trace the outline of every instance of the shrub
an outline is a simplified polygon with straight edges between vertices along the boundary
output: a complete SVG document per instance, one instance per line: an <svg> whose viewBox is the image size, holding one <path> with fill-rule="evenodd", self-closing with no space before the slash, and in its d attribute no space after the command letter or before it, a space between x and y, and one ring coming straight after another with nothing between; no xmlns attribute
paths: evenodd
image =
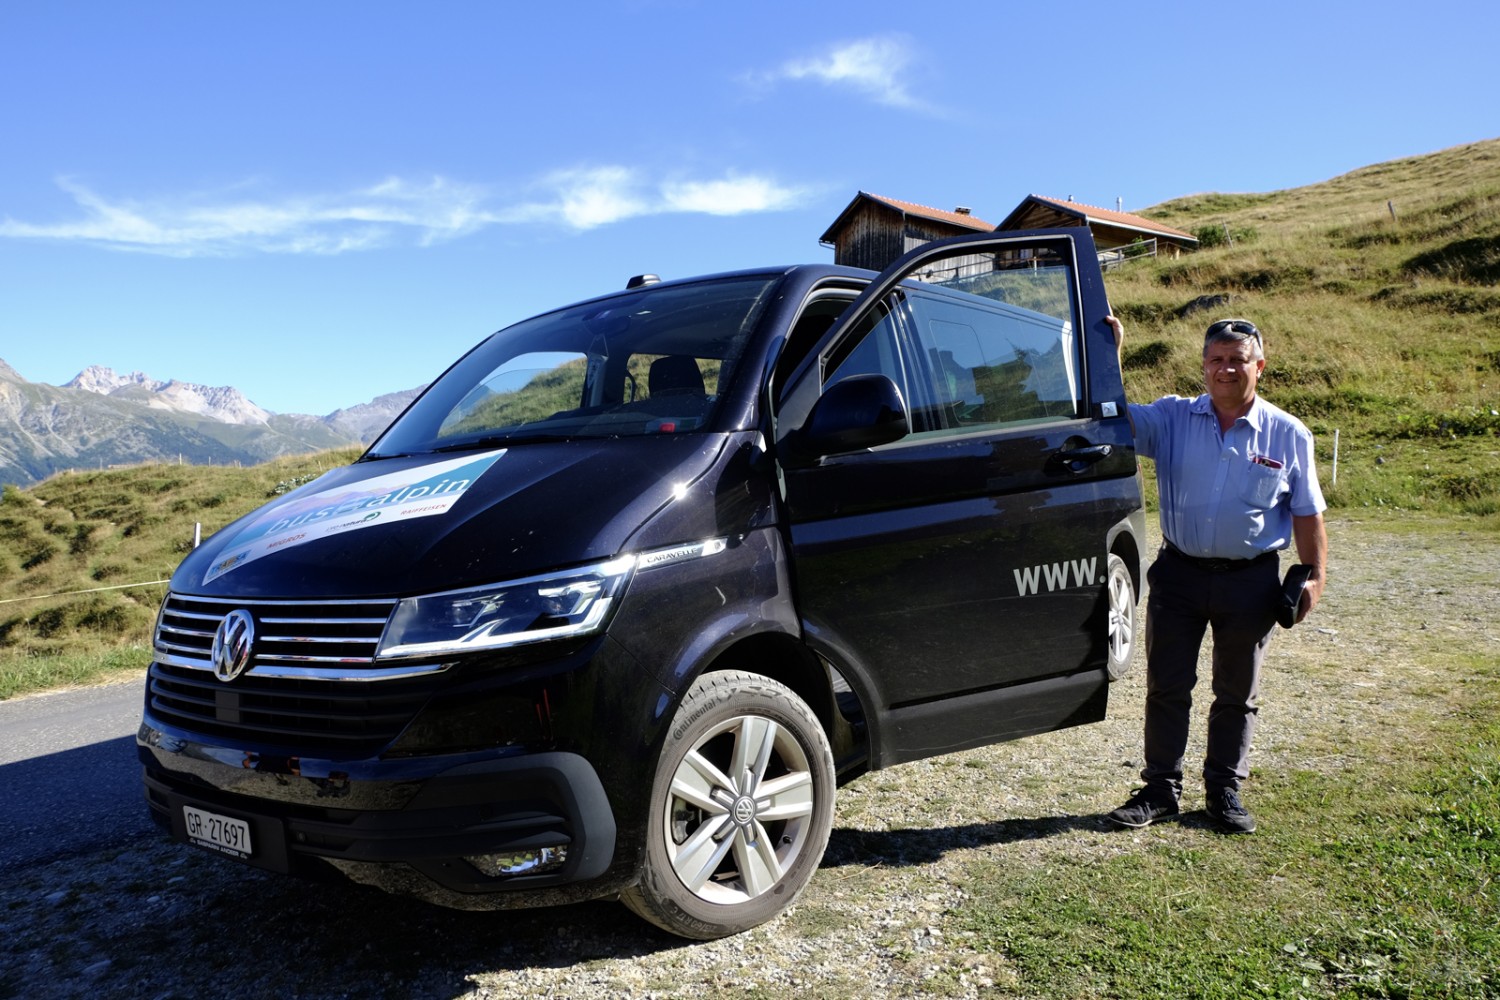
<svg viewBox="0 0 1500 1000"><path fill-rule="evenodd" d="M1403 413L1397 416L1397 438L1455 438L1481 436L1492 436L1500 434L1500 413L1493 409L1472 408L1467 410L1438 413L1420 411Z"/></svg>
<svg viewBox="0 0 1500 1000"><path fill-rule="evenodd" d="M122 601L117 600L112 602L96 601L84 607L76 622L77 627L113 635L123 634L133 630L139 632L145 625L142 610Z"/></svg>
<svg viewBox="0 0 1500 1000"><path fill-rule="evenodd" d="M1172 352L1171 345L1164 341L1156 340L1126 351L1122 360L1123 369L1130 370L1153 369L1162 366L1169 361Z"/></svg>
<svg viewBox="0 0 1500 1000"><path fill-rule="evenodd" d="M1198 240L1201 249L1254 242L1257 237L1257 232L1253 227L1245 226L1229 227L1225 222L1198 226L1194 231L1194 235Z"/></svg>
<svg viewBox="0 0 1500 1000"><path fill-rule="evenodd" d="M1277 267L1273 267L1242 271L1235 276L1235 280L1243 287L1250 290L1263 291L1274 289L1286 290L1305 287L1311 283L1315 275L1312 268L1299 265L1284 265Z"/></svg>
<svg viewBox="0 0 1500 1000"><path fill-rule="evenodd" d="M100 526L94 523L85 521L74 524L69 544L69 553L76 555L85 555L96 550L98 546L95 530Z"/></svg>
<svg viewBox="0 0 1500 1000"><path fill-rule="evenodd" d="M47 562L57 553L57 548L49 541L39 541L27 552L22 554L21 567L23 571L28 571Z"/></svg>
<svg viewBox="0 0 1500 1000"><path fill-rule="evenodd" d="M1161 303L1123 302L1113 305L1114 313L1128 326L1161 325L1173 318L1176 311L1171 306Z"/></svg>
<svg viewBox="0 0 1500 1000"><path fill-rule="evenodd" d="M1416 275L1435 275L1456 281L1490 285L1500 281L1500 235L1490 235L1457 240L1413 256L1401 265L1405 273Z"/></svg>

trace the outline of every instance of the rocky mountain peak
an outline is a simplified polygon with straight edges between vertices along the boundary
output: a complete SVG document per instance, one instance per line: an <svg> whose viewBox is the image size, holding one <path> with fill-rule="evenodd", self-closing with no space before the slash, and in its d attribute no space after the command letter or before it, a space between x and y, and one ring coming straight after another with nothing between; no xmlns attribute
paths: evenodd
<svg viewBox="0 0 1500 1000"><path fill-rule="evenodd" d="M123 376L107 366L90 365L63 386L67 388L79 389L103 395L108 395L115 390L123 387L137 385L152 391L159 389L165 384L151 378L138 370Z"/></svg>
<svg viewBox="0 0 1500 1000"><path fill-rule="evenodd" d="M105 366L92 365L86 368L63 387L111 396L134 390L130 395L137 396L139 389L150 395L144 400L150 407L196 414L231 424L266 424L272 414L255 405L234 387L210 387L176 380L160 381L136 370L124 376Z"/></svg>
<svg viewBox="0 0 1500 1000"><path fill-rule="evenodd" d="M0 483L28 485L65 469L95 469L153 461L186 461L196 464L251 464L284 454L310 452L368 442L378 435L420 390L403 390L324 416L270 413L254 404L237 389L155 379L138 370L123 375L105 366L89 366L64 386L31 382L0 360Z"/></svg>

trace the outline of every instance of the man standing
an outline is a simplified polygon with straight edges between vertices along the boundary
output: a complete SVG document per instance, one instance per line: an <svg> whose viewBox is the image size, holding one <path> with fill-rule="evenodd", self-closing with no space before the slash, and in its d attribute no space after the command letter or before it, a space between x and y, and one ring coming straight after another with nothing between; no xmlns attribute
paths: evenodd
<svg viewBox="0 0 1500 1000"><path fill-rule="evenodd" d="M1229 318L1208 326L1203 347L1204 394L1192 399L1170 395L1149 404L1130 404L1129 413L1139 454L1156 462L1164 546L1148 573L1144 787L1107 817L1117 825L1137 828L1177 814L1199 652L1206 629L1213 628L1212 691L1203 774L1209 818L1224 832L1252 833L1256 821L1239 799L1256 718L1260 670L1282 595L1277 552L1295 543L1298 560L1313 567L1295 617L1299 622L1317 605L1325 585L1327 542L1322 513L1326 506L1315 472L1312 435L1298 419L1257 396L1257 383L1265 365L1263 336L1250 321ZM1118 320L1108 317L1120 347L1124 332Z"/></svg>

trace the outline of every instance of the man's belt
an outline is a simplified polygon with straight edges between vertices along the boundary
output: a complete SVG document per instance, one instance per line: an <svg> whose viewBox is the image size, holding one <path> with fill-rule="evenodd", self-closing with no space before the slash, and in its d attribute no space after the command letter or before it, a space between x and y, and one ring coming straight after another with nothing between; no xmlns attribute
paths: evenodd
<svg viewBox="0 0 1500 1000"><path fill-rule="evenodd" d="M1185 554L1170 541L1166 541L1163 546L1167 552L1205 572L1214 573L1223 573L1241 570L1278 558L1278 554L1275 550L1266 552L1254 557L1241 559L1202 557Z"/></svg>

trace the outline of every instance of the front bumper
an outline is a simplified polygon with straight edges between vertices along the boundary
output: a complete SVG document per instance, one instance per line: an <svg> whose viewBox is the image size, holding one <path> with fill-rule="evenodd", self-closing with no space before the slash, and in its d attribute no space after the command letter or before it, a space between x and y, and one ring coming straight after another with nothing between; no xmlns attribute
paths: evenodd
<svg viewBox="0 0 1500 1000"><path fill-rule="evenodd" d="M539 891L597 881L609 871L616 852L616 820L599 776L587 759L572 753L507 750L381 762L381 778L372 779L347 764L240 754L183 740L153 727L148 720L138 733L138 751L145 770L146 799L153 819L179 841L189 842L184 807L190 807L248 824L253 850L239 861L283 873L318 875L331 866L349 877L449 905L471 908L537 904L556 894ZM550 860L532 869L516 864L514 874L497 874L495 860L529 856ZM604 894L616 887L601 883L590 892L567 892L569 899Z"/></svg>

